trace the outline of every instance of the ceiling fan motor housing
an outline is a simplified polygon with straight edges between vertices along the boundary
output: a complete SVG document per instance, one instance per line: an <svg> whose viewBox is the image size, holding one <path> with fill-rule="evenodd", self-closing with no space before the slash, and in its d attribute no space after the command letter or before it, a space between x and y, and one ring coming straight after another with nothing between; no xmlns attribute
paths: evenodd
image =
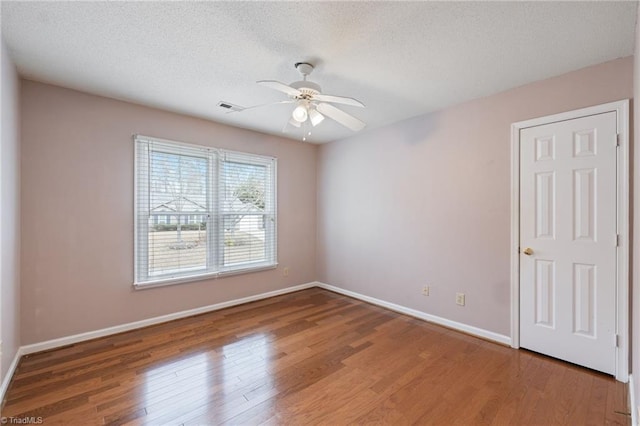
<svg viewBox="0 0 640 426"><path fill-rule="evenodd" d="M304 76L306 76L310 74L314 70L314 66L312 64L305 62L297 62L299 63L295 63L295 68Z"/></svg>
<svg viewBox="0 0 640 426"><path fill-rule="evenodd" d="M289 86L299 90L303 94L298 98L307 99L313 96L321 93L321 88L318 84L308 81L305 80L301 81L297 81L290 84Z"/></svg>
<svg viewBox="0 0 640 426"><path fill-rule="evenodd" d="M317 84L306 80L307 76L314 70L314 66L312 64L305 62L296 62L294 67L299 71L303 78L303 80L294 82L290 84L290 87L297 89L303 94L295 97L298 99L310 100L310 98L321 93L321 87Z"/></svg>

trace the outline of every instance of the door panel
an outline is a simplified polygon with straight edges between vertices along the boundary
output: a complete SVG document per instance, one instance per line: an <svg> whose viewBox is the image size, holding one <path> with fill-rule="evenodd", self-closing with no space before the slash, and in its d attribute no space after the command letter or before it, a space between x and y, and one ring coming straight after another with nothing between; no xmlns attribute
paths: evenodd
<svg viewBox="0 0 640 426"><path fill-rule="evenodd" d="M555 328L555 309L554 305L555 289L555 262L546 260L535 260L536 267L535 276L535 324Z"/></svg>
<svg viewBox="0 0 640 426"><path fill-rule="evenodd" d="M616 239L616 135L616 112L612 112L522 129L520 135L520 246L520 342L522 347L611 374L615 368ZM524 248L531 248L532 254L525 254Z"/></svg>

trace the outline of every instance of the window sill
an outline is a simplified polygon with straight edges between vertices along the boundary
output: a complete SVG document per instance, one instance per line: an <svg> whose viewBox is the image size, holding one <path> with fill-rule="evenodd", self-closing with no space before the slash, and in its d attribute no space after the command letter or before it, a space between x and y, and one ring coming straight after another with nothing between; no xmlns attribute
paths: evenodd
<svg viewBox="0 0 640 426"><path fill-rule="evenodd" d="M266 264L261 266L257 266L211 273L201 274L171 278L163 278L151 281L141 282L134 282L132 287L136 290L145 290L153 288L168 286L199 281L203 281L231 276L263 271L277 268L278 263Z"/></svg>

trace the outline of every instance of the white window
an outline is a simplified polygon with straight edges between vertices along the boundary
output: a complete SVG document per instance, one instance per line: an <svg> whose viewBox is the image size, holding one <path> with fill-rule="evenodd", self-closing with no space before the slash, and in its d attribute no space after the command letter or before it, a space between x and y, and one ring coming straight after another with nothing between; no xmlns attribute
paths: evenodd
<svg viewBox="0 0 640 426"><path fill-rule="evenodd" d="M192 280L219 275L271 268L276 266L276 159L268 157L185 144L136 135L135 236L135 283L138 287ZM195 217L200 220L193 226Z"/></svg>

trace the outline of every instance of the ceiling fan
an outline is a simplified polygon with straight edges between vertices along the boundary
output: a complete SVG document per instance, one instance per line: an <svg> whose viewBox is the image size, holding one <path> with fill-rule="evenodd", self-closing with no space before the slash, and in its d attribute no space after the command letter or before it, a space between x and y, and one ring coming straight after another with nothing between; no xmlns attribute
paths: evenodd
<svg viewBox="0 0 640 426"><path fill-rule="evenodd" d="M307 80L307 76L314 70L314 65L304 62L299 62L294 65L302 76L302 80L294 82L289 85L273 80L263 80L256 82L263 86L283 92L289 96L288 100L246 108L244 110L278 104L286 104L290 103L296 105L291 114L288 124L298 128L309 123L314 127L321 123L326 116L353 131L360 131L366 126L364 122L334 106L331 104L341 104L360 107L366 107L363 103L353 98L322 94L321 87L317 84Z"/></svg>

